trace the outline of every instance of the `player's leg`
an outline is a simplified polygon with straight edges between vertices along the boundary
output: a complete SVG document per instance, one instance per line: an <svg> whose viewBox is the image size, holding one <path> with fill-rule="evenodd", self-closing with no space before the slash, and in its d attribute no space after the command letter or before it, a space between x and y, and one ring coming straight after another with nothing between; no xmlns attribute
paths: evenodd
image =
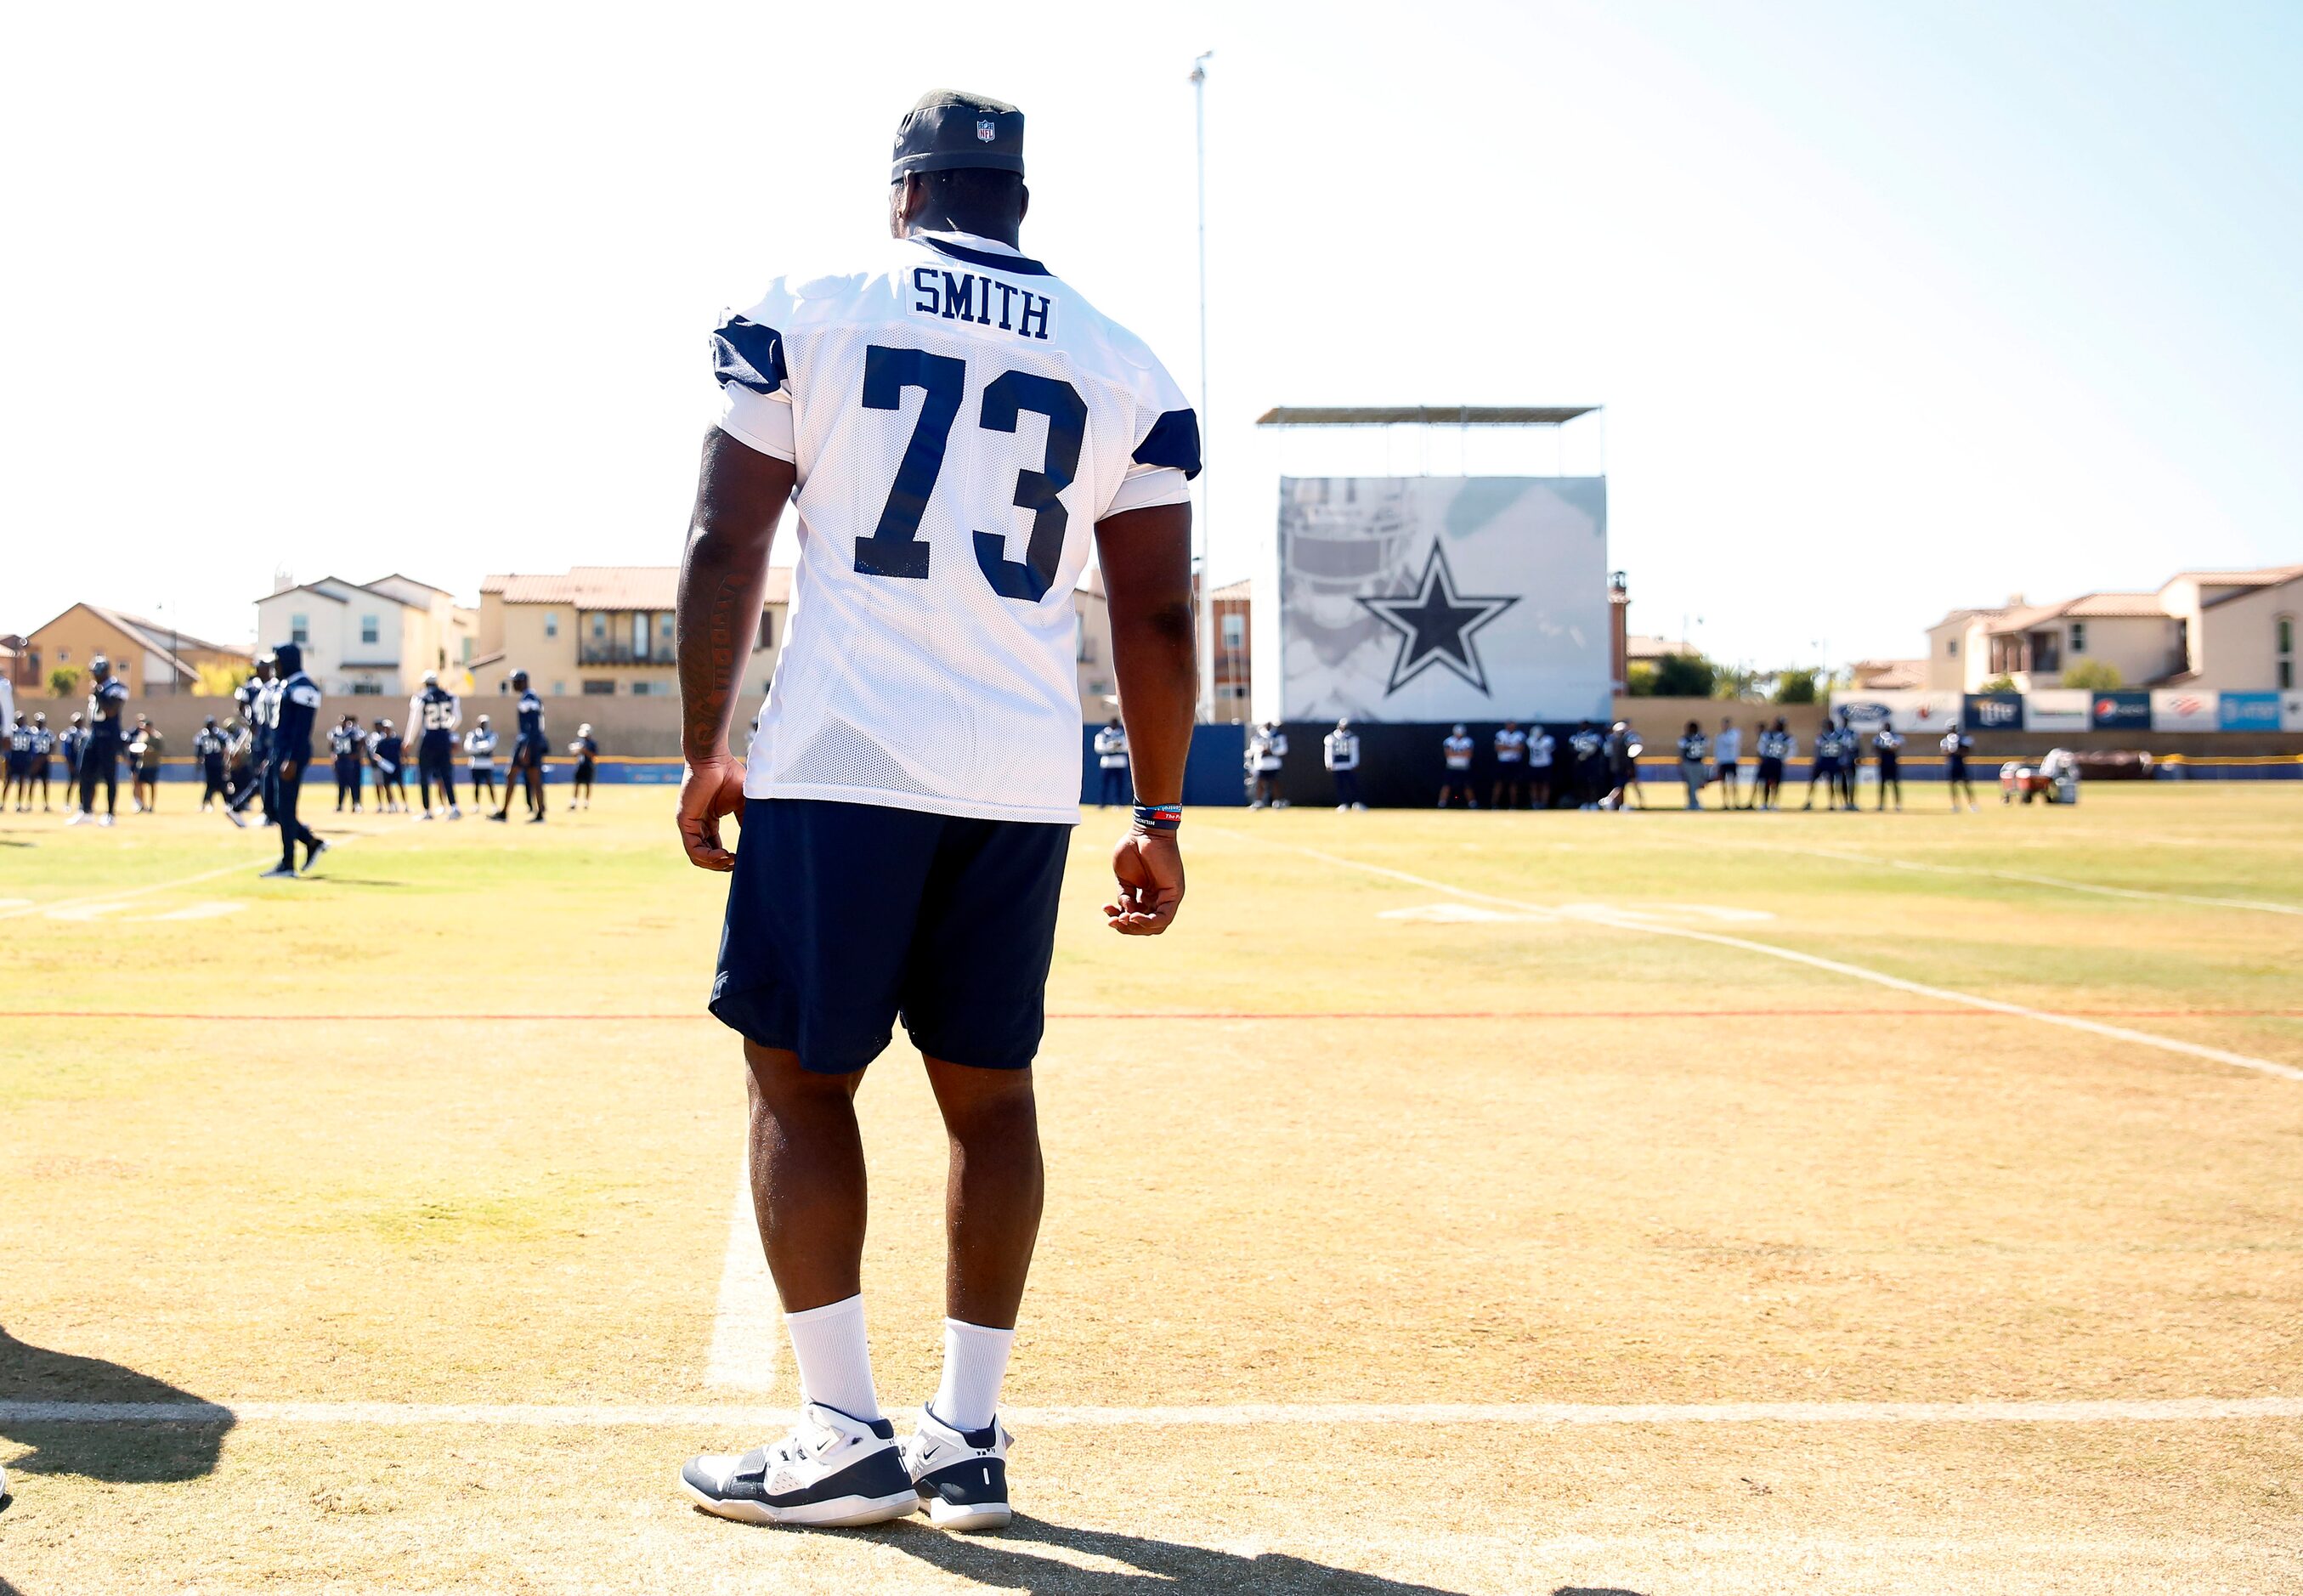
<svg viewBox="0 0 2303 1596"><path fill-rule="evenodd" d="M450 820L460 819L461 815L455 787L453 756L451 752L442 755L439 762L438 782Z"/></svg>

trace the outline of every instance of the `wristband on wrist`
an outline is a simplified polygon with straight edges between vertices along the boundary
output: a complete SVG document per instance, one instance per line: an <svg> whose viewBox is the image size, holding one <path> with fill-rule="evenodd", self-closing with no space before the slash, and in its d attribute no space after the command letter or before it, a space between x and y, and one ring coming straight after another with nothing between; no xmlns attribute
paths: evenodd
<svg viewBox="0 0 2303 1596"><path fill-rule="evenodd" d="M1180 804L1138 804L1134 806L1134 821L1137 826L1154 832L1174 832L1180 828L1182 807Z"/></svg>

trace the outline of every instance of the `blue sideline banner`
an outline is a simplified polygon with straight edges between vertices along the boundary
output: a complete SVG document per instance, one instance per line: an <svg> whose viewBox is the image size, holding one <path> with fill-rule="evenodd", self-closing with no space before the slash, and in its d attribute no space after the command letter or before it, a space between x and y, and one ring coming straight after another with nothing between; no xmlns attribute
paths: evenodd
<svg viewBox="0 0 2303 1596"><path fill-rule="evenodd" d="M2282 722L2281 696L2275 692L2223 692L2219 696L2218 729L2228 731L2278 731Z"/></svg>
<svg viewBox="0 0 2303 1596"><path fill-rule="evenodd" d="M2151 696L2147 690L2118 689L2096 692L2092 697L2091 717L2092 728L2100 730L2140 730L2149 729L2151 722Z"/></svg>
<svg viewBox="0 0 2303 1596"><path fill-rule="evenodd" d="M1966 730L1975 731L2020 730L2023 726L2024 703L2022 696L2018 694L1968 694L1964 700L1963 723Z"/></svg>

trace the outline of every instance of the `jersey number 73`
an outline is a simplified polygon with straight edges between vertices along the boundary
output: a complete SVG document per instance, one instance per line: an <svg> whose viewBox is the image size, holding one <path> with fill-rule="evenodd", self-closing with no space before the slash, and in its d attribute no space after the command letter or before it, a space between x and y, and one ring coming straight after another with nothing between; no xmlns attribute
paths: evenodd
<svg viewBox="0 0 2303 1596"><path fill-rule="evenodd" d="M966 363L959 358L872 344L865 351L862 401L865 409L899 410L905 388L920 388L924 399L874 533L856 542L855 570L865 575L912 579L929 578L931 548L917 538L919 525L943 464L966 384ZM978 425L984 430L1014 434L1022 412L1038 413L1048 420L1045 456L1039 469L1019 469L1013 503L1034 513L1024 561L1008 560L1002 535L977 530L972 534L978 568L995 592L1007 598L1037 604L1050 589L1061 559L1069 518L1058 495L1075 480L1085 426L1086 405L1074 386L1060 380L1011 369L992 381L983 393Z"/></svg>

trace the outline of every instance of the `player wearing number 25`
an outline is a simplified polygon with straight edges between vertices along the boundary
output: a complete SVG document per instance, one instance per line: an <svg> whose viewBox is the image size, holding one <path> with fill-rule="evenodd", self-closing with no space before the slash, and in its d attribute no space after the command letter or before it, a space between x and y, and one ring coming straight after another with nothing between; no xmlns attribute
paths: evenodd
<svg viewBox="0 0 2303 1596"><path fill-rule="evenodd" d="M1024 115L999 100L941 91L924 96L898 127L890 197L892 240L824 273L779 277L754 307L723 320L711 342L722 410L707 441L678 604L686 764L678 822L692 862L732 874L711 1010L741 1036L749 1077L752 1195L795 1353L804 1408L794 1434L750 1451L691 1460L680 1483L707 1512L751 1522L863 1524L922 1509L948 1529L993 1529L1008 1522L1008 1434L996 1410L1041 1213L1042 1178L1033 1087L1063 869L1082 783L1073 595L1093 546L1109 598L1118 682L1139 801L1117 851L1109 924L1126 935L1164 932L1183 899L1179 801L1194 697L1187 481L1200 468L1199 422L1152 352L1021 248ZM924 1060L950 1136L944 1372L902 1443L882 1414L870 1369L859 1279L866 1170L852 1099L899 1021ZM772 540L788 501L798 519L791 627L745 761L728 746L735 689L751 653Z"/></svg>

